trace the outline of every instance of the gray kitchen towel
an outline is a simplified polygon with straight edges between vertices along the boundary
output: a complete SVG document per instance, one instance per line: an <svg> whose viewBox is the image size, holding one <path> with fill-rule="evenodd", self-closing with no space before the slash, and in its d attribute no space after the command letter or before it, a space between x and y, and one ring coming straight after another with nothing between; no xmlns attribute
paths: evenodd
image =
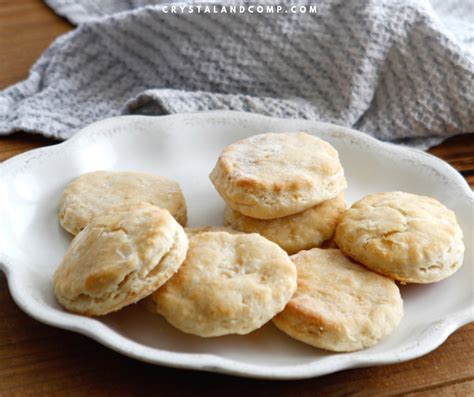
<svg viewBox="0 0 474 397"><path fill-rule="evenodd" d="M26 130L63 139L69 138L82 127L97 120L122 114L162 115L171 113L223 109L247 111L280 117L322 120L359 129L378 138L425 148L455 134L474 131L474 35L467 16L472 16L472 7L450 9L445 3L409 0L369 0L355 1L339 0L316 2L318 13L229 13L229 3L210 4L211 10L227 8L228 13L189 12L171 13L168 6L147 4L158 1L134 0L127 1L47 0L48 4L60 14L80 24L75 30L57 39L32 68L28 79L0 92L0 133Z"/></svg>

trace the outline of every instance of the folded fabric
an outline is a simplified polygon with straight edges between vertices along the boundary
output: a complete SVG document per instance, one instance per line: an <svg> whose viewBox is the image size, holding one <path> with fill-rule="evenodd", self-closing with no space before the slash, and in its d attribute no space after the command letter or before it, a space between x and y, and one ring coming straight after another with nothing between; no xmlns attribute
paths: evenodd
<svg viewBox="0 0 474 397"><path fill-rule="evenodd" d="M227 8L227 13L187 12L173 13L162 5L143 6L151 1L110 2L47 0L48 4L73 21L82 22L75 30L57 39L33 67L27 80L0 92L0 134L24 129L67 140L82 127L97 120L122 114L162 115L171 113L223 109L246 111L281 117L314 119L356 128L380 139L401 142L425 148L455 134L474 131L474 64L472 27L455 16L440 19L431 3L405 0L326 1L317 3L317 13L229 13L230 4L216 3L209 6L217 9Z"/></svg>

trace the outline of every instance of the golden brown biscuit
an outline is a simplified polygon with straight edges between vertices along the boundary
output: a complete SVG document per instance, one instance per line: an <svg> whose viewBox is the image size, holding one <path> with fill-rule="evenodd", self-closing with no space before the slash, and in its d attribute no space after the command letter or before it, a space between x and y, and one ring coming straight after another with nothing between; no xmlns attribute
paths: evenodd
<svg viewBox="0 0 474 397"><path fill-rule="evenodd" d="M369 270L345 257L339 249L315 249L304 251L290 257L297 267L298 279L297 290L285 309L273 319L274 324L291 337L316 347L333 351L352 351L362 349L373 345L393 331L398 325L403 314L403 304L398 287L393 280Z"/></svg>
<svg viewBox="0 0 474 397"><path fill-rule="evenodd" d="M187 219L186 205L179 183L157 175L134 172L100 171L96 171L84 174L73 180L66 188L61 197L59 208L59 220L64 229L74 235L78 233L97 215L116 206L146 202L168 210L181 225L185 226Z"/></svg>
<svg viewBox="0 0 474 397"><path fill-rule="evenodd" d="M185 262L174 277L147 299L149 309L162 315L174 326L184 332L204 337L210 337L231 334L246 334L262 326L283 309L296 289L296 269L286 253L280 247L257 234L230 234L226 232L207 232L197 234L190 238L188 253Z"/></svg>
<svg viewBox="0 0 474 397"><path fill-rule="evenodd" d="M463 234L456 220L455 214L433 198L400 192L391 192L369 195L357 202L344 213L336 230L335 240L339 248L346 254L373 270L403 282L416 283L429 283L441 280L451 275L462 265L464 251Z"/></svg>
<svg viewBox="0 0 474 397"><path fill-rule="evenodd" d="M293 133L270 133L254 136L234 143L225 148L210 175L210 179L221 196L232 209L250 217L261 219L274 219L298 213L336 196L346 188L346 182L337 151L328 143L314 136L301 132Z"/></svg>
<svg viewBox="0 0 474 397"><path fill-rule="evenodd" d="M323 242L333 237L336 227L341 215L345 209L344 193L341 193L335 198L326 201L299 213L281 218L265 220L248 217L226 206L224 218L224 224L236 230L247 233L257 233L276 243L290 254L296 253L302 250L308 249L320 246Z"/></svg>
<svg viewBox="0 0 474 397"><path fill-rule="evenodd" d="M54 274L54 292L59 302L70 311L90 315L104 315L136 302L152 293L169 279L177 270L184 260L188 244L188 239L183 229L169 213L168 211L148 204L117 207L94 218L73 240L62 262Z"/></svg>

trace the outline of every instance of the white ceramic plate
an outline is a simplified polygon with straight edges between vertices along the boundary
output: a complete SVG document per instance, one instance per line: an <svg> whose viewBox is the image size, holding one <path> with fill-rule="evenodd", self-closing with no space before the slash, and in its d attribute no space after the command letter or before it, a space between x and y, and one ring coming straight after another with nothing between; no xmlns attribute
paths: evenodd
<svg viewBox="0 0 474 397"><path fill-rule="evenodd" d="M463 178L447 164L422 152L382 143L355 131L328 124L310 121L277 119L251 114L231 112L212 112L161 117L126 116L102 121L89 126L65 143L28 152L0 164L0 260L2 270L6 273L10 290L15 301L26 313L45 323L84 334L125 355L155 364L219 372L250 377L284 379L313 377L349 368L405 361L425 354L439 346L451 333L474 318L473 301L473 194ZM329 141L339 152L349 184L347 198L348 204L368 193L397 190L433 196L455 211L465 235L466 251L464 265L455 275L437 284L401 286L406 312L400 326L393 334L374 347L354 353L334 354L316 349L291 339L269 324L247 336L232 336L204 339L184 334L168 325L161 317L146 312L139 304L101 318L89 318L68 313L59 306L52 293L51 276L66 251L70 238L61 228L57 220L58 198L65 185L80 174L98 169L146 171L161 174L179 181L184 191L188 205L190 226L221 224L224 204L207 178L223 146L256 133L292 131L305 131Z"/></svg>

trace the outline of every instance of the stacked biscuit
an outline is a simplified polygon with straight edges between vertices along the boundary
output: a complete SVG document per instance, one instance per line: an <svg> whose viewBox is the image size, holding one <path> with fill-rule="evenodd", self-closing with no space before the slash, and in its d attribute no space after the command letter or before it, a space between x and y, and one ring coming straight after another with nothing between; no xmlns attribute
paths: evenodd
<svg viewBox="0 0 474 397"><path fill-rule="evenodd" d="M185 259L188 245L188 239L180 223L185 225L187 217L186 205L179 184L164 177L144 173L97 171L80 176L69 184L62 195L59 207L59 220L64 229L75 236L61 264L54 274L54 292L59 302L70 311L90 315L104 315L141 300L152 293L170 279Z"/></svg>
<svg viewBox="0 0 474 397"><path fill-rule="evenodd" d="M270 133L251 137L224 148L210 177L216 188L228 205L225 211L225 227L183 228L186 223L186 206L179 184L159 176L138 173L101 171L83 175L68 185L61 198L59 216L62 227L76 235L54 277L54 291L59 302L70 311L90 315L104 315L143 299L150 311L164 316L169 323L184 332L204 337L249 333L270 321L289 336L313 346L333 351L353 351L371 346L396 329L403 315L403 301L395 280L402 282L426 283L438 281L454 273L462 264L464 248L461 231L453 212L432 198L399 192L381 193L367 196L345 210L343 193L346 183L337 152L330 144L305 133ZM322 249L321 244L333 237L338 248Z"/></svg>
<svg viewBox="0 0 474 397"><path fill-rule="evenodd" d="M302 133L271 133L253 136L226 147L219 158L210 178L218 192L227 204L225 211L225 225L246 233L258 233L279 245L291 255L302 250L321 246L323 242L332 238L337 224L345 206L343 191L347 186L343 170L336 150L328 143L314 136Z"/></svg>

